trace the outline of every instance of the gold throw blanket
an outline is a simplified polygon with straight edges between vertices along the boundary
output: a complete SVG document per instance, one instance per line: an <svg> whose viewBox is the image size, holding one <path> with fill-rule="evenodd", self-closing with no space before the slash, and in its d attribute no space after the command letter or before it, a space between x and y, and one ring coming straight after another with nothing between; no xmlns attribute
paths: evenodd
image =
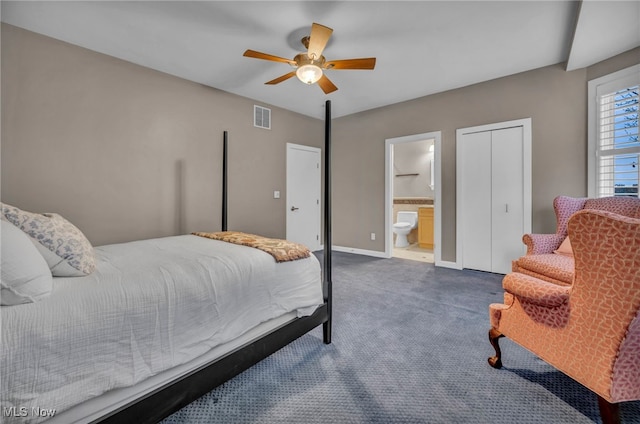
<svg viewBox="0 0 640 424"><path fill-rule="evenodd" d="M191 234L203 237L232 243L257 248L273 256L277 262L284 262L310 257L310 250L304 245L286 240L269 238L256 235L233 231L224 231L211 233L207 232L194 232Z"/></svg>

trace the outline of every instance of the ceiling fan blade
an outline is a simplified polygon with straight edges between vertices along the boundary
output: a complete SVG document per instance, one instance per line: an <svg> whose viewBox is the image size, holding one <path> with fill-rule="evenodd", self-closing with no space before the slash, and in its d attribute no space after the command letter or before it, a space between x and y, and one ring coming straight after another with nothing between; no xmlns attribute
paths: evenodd
<svg viewBox="0 0 640 424"><path fill-rule="evenodd" d="M296 71L292 71L273 80L267 82L264 84L274 85L284 81L296 75Z"/></svg>
<svg viewBox="0 0 640 424"><path fill-rule="evenodd" d="M243 56L247 57L260 59L278 62L287 63L295 67L296 62L292 60L272 55L252 50L249 49L244 52Z"/></svg>
<svg viewBox="0 0 640 424"><path fill-rule="evenodd" d="M356 70L370 70L375 68L376 58L360 58L358 59L353 59L337 60L327 61L323 67L325 69L332 69L341 70L349 69Z"/></svg>
<svg viewBox="0 0 640 424"><path fill-rule="evenodd" d="M325 94L328 94L339 89L334 84L325 76L327 75L323 75L318 81L318 84Z"/></svg>
<svg viewBox="0 0 640 424"><path fill-rule="evenodd" d="M319 59L330 38L333 31L332 29L322 25L315 23L312 24L311 32L309 37L308 54L309 58Z"/></svg>

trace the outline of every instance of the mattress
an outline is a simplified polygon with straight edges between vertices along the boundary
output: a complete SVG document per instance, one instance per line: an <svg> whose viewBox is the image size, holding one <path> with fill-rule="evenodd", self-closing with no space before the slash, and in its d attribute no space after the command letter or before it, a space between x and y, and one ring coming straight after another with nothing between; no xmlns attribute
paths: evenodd
<svg viewBox="0 0 640 424"><path fill-rule="evenodd" d="M0 398L2 422L41 422L54 412L59 414L75 405L118 389L134 386L154 376L193 361L220 346L235 340L263 323L291 313L299 316L310 315L323 301L319 261L313 256L300 260L278 263L268 254L259 250L190 235L186 235L96 247L97 270L87 277L55 278L52 296L35 303L0 308L2 335L0 374Z"/></svg>

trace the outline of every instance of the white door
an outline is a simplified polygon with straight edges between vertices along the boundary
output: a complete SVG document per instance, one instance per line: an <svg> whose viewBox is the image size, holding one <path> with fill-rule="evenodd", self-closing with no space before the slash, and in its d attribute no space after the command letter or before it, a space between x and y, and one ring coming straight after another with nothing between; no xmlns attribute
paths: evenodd
<svg viewBox="0 0 640 424"><path fill-rule="evenodd" d="M491 132L492 144L492 165L491 169L492 193L492 242L491 249L492 271L505 274L511 271L511 261L525 254L525 245L521 242L524 231L523 166L523 142L522 127L515 127Z"/></svg>
<svg viewBox="0 0 640 424"><path fill-rule="evenodd" d="M492 252L490 246L487 249L487 241L491 240L492 229L491 224L491 204L488 200L491 196L491 132L480 132L464 135L464 142L459 145L461 159L458 165L463 171L462 195L464 200L463 207L464 218L462 222L462 241L463 251L462 266L465 268L491 271Z"/></svg>
<svg viewBox="0 0 640 424"><path fill-rule="evenodd" d="M318 148L288 143L286 162L287 171L286 206L286 239L303 244L313 251L318 250L320 246L321 207L320 203L321 183L321 175L320 160L321 150Z"/></svg>
<svg viewBox="0 0 640 424"><path fill-rule="evenodd" d="M505 274L511 271L511 261L525 254L525 247L522 241L522 235L531 231L530 119L508 123L458 130L457 139L457 169L458 191L457 197L458 221L458 252L462 268L467 268Z"/></svg>

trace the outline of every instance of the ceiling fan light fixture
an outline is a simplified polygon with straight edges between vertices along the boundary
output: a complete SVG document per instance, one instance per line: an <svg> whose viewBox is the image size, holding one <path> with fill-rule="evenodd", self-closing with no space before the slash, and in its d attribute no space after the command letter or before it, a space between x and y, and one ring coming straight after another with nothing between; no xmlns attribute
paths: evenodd
<svg viewBox="0 0 640 424"><path fill-rule="evenodd" d="M350 69L363 70L370 70L374 69L376 58L369 58L347 59L327 61L322 54L333 32L331 28L313 22L310 35L301 40L307 51L297 54L292 60L252 50L246 50L243 56L253 58L286 63L296 69L265 83L269 85L278 84L291 78L295 75L302 82L309 85L317 83L325 94L329 94L339 89L322 71L330 69L342 70Z"/></svg>
<svg viewBox="0 0 640 424"><path fill-rule="evenodd" d="M322 69L318 66L314 64L306 64L297 68L296 75L300 81L306 84L314 84L322 77L323 73Z"/></svg>

